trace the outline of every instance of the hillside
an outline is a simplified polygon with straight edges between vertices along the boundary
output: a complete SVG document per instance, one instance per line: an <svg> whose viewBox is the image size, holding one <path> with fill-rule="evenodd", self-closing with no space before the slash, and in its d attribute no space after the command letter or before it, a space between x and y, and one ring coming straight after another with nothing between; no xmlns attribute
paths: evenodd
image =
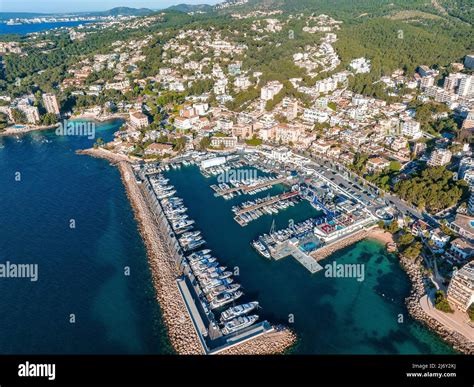
<svg viewBox="0 0 474 387"><path fill-rule="evenodd" d="M100 12L94 12L88 13L88 15L101 16L116 16L120 15L127 16L145 16L149 14L156 12L152 10L147 8L140 8L120 7L116 7L109 10Z"/></svg>
<svg viewBox="0 0 474 387"><path fill-rule="evenodd" d="M183 12L187 13L194 12L210 12L214 10L214 7L207 4L200 4L196 5L190 4L179 4L167 8L166 10L173 11Z"/></svg>

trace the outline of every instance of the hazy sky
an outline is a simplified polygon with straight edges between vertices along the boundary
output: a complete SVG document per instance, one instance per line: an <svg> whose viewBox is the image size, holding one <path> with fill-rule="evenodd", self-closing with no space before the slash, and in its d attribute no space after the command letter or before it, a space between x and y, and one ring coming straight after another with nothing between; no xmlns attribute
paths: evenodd
<svg viewBox="0 0 474 387"><path fill-rule="evenodd" d="M0 12L36 12L43 13L66 12L96 11L107 10L114 7L123 6L137 8L146 7L144 8L158 9L165 8L171 5L183 3L190 4L214 4L220 2L219 0L130 0L0 0Z"/></svg>

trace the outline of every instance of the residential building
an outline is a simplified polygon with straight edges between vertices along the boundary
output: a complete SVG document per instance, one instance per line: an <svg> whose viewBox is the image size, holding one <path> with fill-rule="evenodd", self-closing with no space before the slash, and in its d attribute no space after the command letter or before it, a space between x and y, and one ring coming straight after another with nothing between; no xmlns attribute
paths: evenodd
<svg viewBox="0 0 474 387"><path fill-rule="evenodd" d="M52 113L56 115L60 115L60 111L56 96L54 94L46 93L41 97L43 97L43 101L46 109L48 113Z"/></svg>
<svg viewBox="0 0 474 387"><path fill-rule="evenodd" d="M464 75L461 80L460 80L458 89L457 94L462 97L472 97L474 94L474 75Z"/></svg>
<svg viewBox="0 0 474 387"><path fill-rule="evenodd" d="M428 162L429 167L430 166L442 166L446 165L450 162L452 157L452 153L449 150L445 149L437 149L432 152L432 153Z"/></svg>
<svg viewBox="0 0 474 387"><path fill-rule="evenodd" d="M450 228L455 232L466 239L470 242L474 243L474 216L470 216L465 214L457 213L454 221L450 223Z"/></svg>
<svg viewBox="0 0 474 387"><path fill-rule="evenodd" d="M17 106L20 111L24 113L25 116L28 123L34 124L40 121L40 117L39 112L37 107L26 104L20 104Z"/></svg>
<svg viewBox="0 0 474 387"><path fill-rule="evenodd" d="M450 236L449 236L444 233L438 228L431 230L430 235L430 237L431 245L434 251L438 252L443 251L443 250L449 241L450 240Z"/></svg>
<svg viewBox="0 0 474 387"><path fill-rule="evenodd" d="M237 145L238 141L237 137L227 137L215 136L211 138L211 146L217 148L222 148L220 147L227 148L235 148Z"/></svg>
<svg viewBox="0 0 474 387"><path fill-rule="evenodd" d="M261 90L261 99L265 101L268 101L273 99L283 88L283 84L277 81L273 81L266 84Z"/></svg>
<svg viewBox="0 0 474 387"><path fill-rule="evenodd" d="M129 116L130 118L130 123L133 127L138 129L143 128L148 126L148 117L144 114L141 112L130 112Z"/></svg>
<svg viewBox="0 0 474 387"><path fill-rule="evenodd" d="M464 266L454 274L449 285L447 295L448 302L465 313L467 310L474 301L474 261Z"/></svg>
<svg viewBox="0 0 474 387"><path fill-rule="evenodd" d="M473 192L471 192L468 204L468 213L473 216L474 216L474 190L471 191Z"/></svg>
<svg viewBox="0 0 474 387"><path fill-rule="evenodd" d="M188 117L184 117L178 116L180 117L176 117L174 121L174 126L179 130L189 130L193 127L191 119Z"/></svg>
<svg viewBox="0 0 474 387"><path fill-rule="evenodd" d="M474 256L474 244L471 243L461 238L457 238L451 242L450 247L446 252L446 257L454 261L461 262L466 261Z"/></svg>
<svg viewBox="0 0 474 387"><path fill-rule="evenodd" d="M151 143L145 150L145 155L159 155L163 156L163 155L172 153L173 149L173 145L169 144L159 143Z"/></svg>
<svg viewBox="0 0 474 387"><path fill-rule="evenodd" d="M304 109L303 119L307 122L314 123L323 123L328 121L329 119L329 115L327 111L316 109Z"/></svg>
<svg viewBox="0 0 474 387"><path fill-rule="evenodd" d="M401 122L401 131L402 135L415 139L418 139L422 137L423 133L422 134L420 123L414 120L410 119L407 119Z"/></svg>
<svg viewBox="0 0 474 387"><path fill-rule="evenodd" d="M356 74L363 73L369 73L371 68L370 62L371 61L363 57L352 60L349 65L355 72Z"/></svg>
<svg viewBox="0 0 474 387"><path fill-rule="evenodd" d="M379 172L390 166L390 162L386 159L382 157L373 157L375 158L370 158L367 162L367 169L371 172Z"/></svg>

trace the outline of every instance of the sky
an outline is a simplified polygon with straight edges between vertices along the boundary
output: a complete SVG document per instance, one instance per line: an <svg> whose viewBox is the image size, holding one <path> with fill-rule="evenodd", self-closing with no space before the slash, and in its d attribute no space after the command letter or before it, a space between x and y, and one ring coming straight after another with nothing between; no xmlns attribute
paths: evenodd
<svg viewBox="0 0 474 387"><path fill-rule="evenodd" d="M101 11L110 9L116 7L123 6L135 8L140 8L161 9L176 4L184 3L189 4L214 4L220 2L220 0L0 0L0 12L26 12L49 13L72 12Z"/></svg>

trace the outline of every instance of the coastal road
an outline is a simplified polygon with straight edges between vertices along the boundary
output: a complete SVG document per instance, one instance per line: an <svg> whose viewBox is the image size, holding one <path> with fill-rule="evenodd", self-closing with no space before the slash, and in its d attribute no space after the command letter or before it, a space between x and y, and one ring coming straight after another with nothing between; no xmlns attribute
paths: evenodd
<svg viewBox="0 0 474 387"><path fill-rule="evenodd" d="M435 319L451 330L460 333L468 339L474 342L474 328L470 326L467 322L468 318L467 314L464 314L457 310L452 314L446 313L436 310L426 294L420 300L420 304L423 310L431 317Z"/></svg>
<svg viewBox="0 0 474 387"><path fill-rule="evenodd" d="M300 152L300 155L310 158L313 162L310 166L317 169L318 172L350 192L353 191L365 202L369 202L375 208L390 205L394 207L403 215L407 215L419 219L423 219L432 223L438 223L426 214L423 213L398 197L394 195L384 192L383 202L378 201L369 195L379 195L380 189L376 186L350 171L343 165L316 155Z"/></svg>

